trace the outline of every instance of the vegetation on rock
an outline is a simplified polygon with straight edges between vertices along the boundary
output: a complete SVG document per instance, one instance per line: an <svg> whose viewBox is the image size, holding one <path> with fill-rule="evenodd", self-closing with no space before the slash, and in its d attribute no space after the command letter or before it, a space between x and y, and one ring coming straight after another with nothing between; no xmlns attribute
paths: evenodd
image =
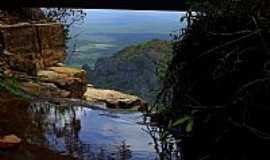
<svg viewBox="0 0 270 160"><path fill-rule="evenodd" d="M31 97L27 95L26 95L20 87L21 84L20 83L15 77L9 77L5 78L0 76L0 91L7 91L11 93L15 96L20 97L27 99Z"/></svg>
<svg viewBox="0 0 270 160"><path fill-rule="evenodd" d="M85 72L80 69L75 69L62 66L61 68L56 66L65 59L65 46L66 38L65 31L67 28L67 23L61 21L61 18L67 18L74 15L72 14L66 14L73 11L71 10L61 10L61 14L57 14L59 10L50 10L44 14L44 11L40 9L24 9L10 10L9 9L0 11L0 62L1 86L15 94L19 95L18 93L23 91L31 95L37 96L56 97L66 97L81 98L86 89ZM12 83L8 83L12 77L17 81L16 86ZM73 20L71 17L72 22L76 22L77 19ZM58 21L65 23L61 25ZM52 12L55 14L50 14Z"/></svg>
<svg viewBox="0 0 270 160"><path fill-rule="evenodd" d="M75 24L80 24L83 22L86 15L86 13L81 9L75 9L57 8L47 8L42 10L44 15L45 16L47 21L52 22L56 22L60 23L64 25L64 31L66 40L68 40L71 38L70 35L70 27Z"/></svg>
<svg viewBox="0 0 270 160"><path fill-rule="evenodd" d="M269 66L270 58L269 53L270 29L270 5L268 0L247 0L229 1L211 0L207 1L199 0L190 2L191 6L185 17L188 23L187 28L183 30L179 35L175 35L175 39L173 45L173 58L166 74L163 89L158 98L160 103L155 108L159 122L166 125L168 130L178 139L184 140L178 145L184 154L182 158L186 159L211 160L222 159L226 160L237 159L249 160L256 159L264 159L269 156L266 150L269 146L270 131L267 122L269 119L269 88L270 84L269 71ZM163 144L163 150L167 153L169 145ZM165 154L162 158L169 159L170 154Z"/></svg>
<svg viewBox="0 0 270 160"><path fill-rule="evenodd" d="M120 58L122 60L131 60L135 57L144 54L148 54L152 57L156 59L160 60L162 55L168 55L172 53L172 44L168 41L161 40L157 39L153 39L153 40L148 41L127 47L115 55L116 58ZM153 51L159 51L157 52L151 52ZM163 54L160 54L161 53Z"/></svg>

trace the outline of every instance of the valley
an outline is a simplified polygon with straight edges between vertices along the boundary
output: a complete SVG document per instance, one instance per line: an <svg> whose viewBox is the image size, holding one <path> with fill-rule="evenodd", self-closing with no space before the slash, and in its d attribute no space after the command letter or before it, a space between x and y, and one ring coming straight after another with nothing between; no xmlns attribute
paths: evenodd
<svg viewBox="0 0 270 160"><path fill-rule="evenodd" d="M161 82L156 72L162 59L171 51L169 42L173 38L169 35L174 33L185 26L185 23L180 23L180 17L185 13L173 12L143 11L127 11L123 10L119 11L115 10L86 10L86 16L85 20L82 24L71 27L71 38L67 45L68 49L67 56L65 60L65 65L85 69L87 73L88 82L100 88L107 89L114 89L139 96L149 102L153 102L157 93L160 88ZM120 60L121 55L127 55L135 50L133 54L140 56L138 57L132 57L129 61L122 59Z"/></svg>

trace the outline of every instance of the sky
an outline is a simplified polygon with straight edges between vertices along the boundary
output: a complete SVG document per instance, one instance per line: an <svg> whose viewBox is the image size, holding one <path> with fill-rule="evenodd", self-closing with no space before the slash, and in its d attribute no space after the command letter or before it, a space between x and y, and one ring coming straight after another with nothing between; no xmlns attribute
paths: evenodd
<svg viewBox="0 0 270 160"><path fill-rule="evenodd" d="M83 10L87 13L87 15L83 24L76 26L83 29L80 30L90 33L164 33L168 34L182 27L183 23L180 22L180 18L186 13L182 12L178 12L156 11L145 11L123 10L115 10L93 9L87 9Z"/></svg>

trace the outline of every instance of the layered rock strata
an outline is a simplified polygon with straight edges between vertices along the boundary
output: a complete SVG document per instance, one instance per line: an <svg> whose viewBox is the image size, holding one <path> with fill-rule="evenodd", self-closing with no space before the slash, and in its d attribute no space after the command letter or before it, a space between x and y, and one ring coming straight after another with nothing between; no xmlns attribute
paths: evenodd
<svg viewBox="0 0 270 160"><path fill-rule="evenodd" d="M65 42L64 29L63 25L56 23L35 24L25 23L18 23L16 24L0 24L0 72L3 78L15 77L20 83L18 87L29 94L37 96L56 97L61 97L68 98L66 97L78 98L82 97L86 89L85 71L79 69L62 66L60 68L58 63L63 61L65 57Z"/></svg>

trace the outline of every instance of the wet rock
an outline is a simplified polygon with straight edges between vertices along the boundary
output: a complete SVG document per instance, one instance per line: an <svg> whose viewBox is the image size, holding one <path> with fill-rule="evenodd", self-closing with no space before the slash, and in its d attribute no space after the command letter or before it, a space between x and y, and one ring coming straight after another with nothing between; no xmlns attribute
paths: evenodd
<svg viewBox="0 0 270 160"><path fill-rule="evenodd" d="M147 105L143 100L136 96L131 95L116 91L112 90L97 89L97 88L92 87L88 87L87 90L84 95L85 100L92 103L105 103L108 108L124 108L124 109L137 107L139 108L143 108L147 106Z"/></svg>

